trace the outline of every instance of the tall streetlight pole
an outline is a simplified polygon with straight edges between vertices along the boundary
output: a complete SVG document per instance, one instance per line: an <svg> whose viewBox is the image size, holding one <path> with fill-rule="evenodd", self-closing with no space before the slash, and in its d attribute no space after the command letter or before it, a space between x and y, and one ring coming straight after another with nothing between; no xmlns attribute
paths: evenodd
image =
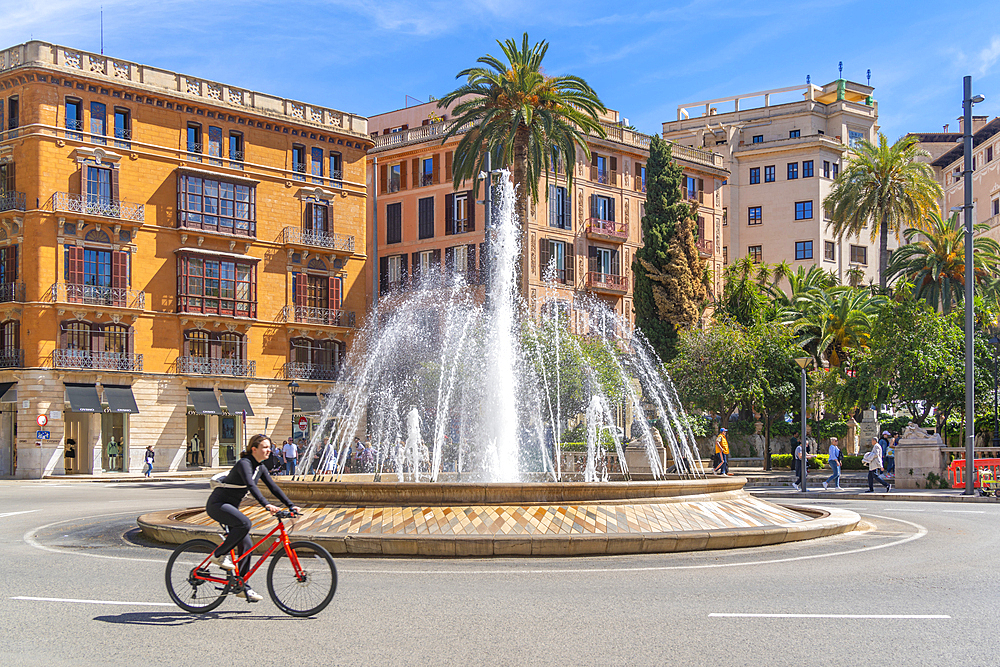
<svg viewBox="0 0 1000 667"><path fill-rule="evenodd" d="M801 411L800 415L801 429L800 445L802 449L801 470L801 491L806 493L807 487L807 448L806 439L807 435L806 424L806 418L807 402L806 397L807 381L806 368L809 364L812 358L806 357L794 359L801 369ZM794 459L795 455L793 450L793 467L795 463Z"/></svg>
<svg viewBox="0 0 1000 667"><path fill-rule="evenodd" d="M964 79L963 102L964 202L965 242L965 362L966 462L964 495L974 495L974 481L975 469L974 450L975 432L974 425L975 413L974 390L973 287L973 194L972 187L973 165L972 106L985 100L982 95L972 96L972 77L967 75Z"/></svg>

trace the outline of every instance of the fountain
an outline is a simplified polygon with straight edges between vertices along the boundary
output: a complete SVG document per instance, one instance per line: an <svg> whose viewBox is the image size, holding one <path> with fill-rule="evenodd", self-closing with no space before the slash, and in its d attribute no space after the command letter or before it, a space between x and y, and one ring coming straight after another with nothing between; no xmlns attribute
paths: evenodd
<svg viewBox="0 0 1000 667"><path fill-rule="evenodd" d="M708 478L677 395L659 359L637 330L597 299L578 297L567 304L551 286L540 314L533 314L517 292L521 231L514 214L514 192L507 178L501 178L497 225L491 230L485 299L456 271L417 276L417 289L384 298L356 338L341 381L344 395L327 401L322 417L300 462L305 472L279 482L290 497L307 507L308 535L338 553L457 555L602 554L712 548L772 543L853 529L859 518L850 512L780 507L745 494L743 478ZM200 509L143 516L139 524L155 538L170 541L212 529L212 521ZM375 470L348 472L353 438L367 432L375 449ZM584 442L565 443L574 433L585 440L585 462L579 467L563 448L579 450ZM628 468L629 451L645 461L643 482ZM268 522L258 507L247 512L255 524Z"/></svg>

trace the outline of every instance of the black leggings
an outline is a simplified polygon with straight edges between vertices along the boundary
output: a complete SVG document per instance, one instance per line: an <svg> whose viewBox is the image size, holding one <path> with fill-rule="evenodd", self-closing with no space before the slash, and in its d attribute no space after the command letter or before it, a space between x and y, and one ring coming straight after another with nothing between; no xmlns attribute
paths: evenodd
<svg viewBox="0 0 1000 667"><path fill-rule="evenodd" d="M228 528L228 534L225 540L213 553L217 556L225 554L236 547L237 558L247 552L252 546L252 541L249 536L251 522L237 507L228 503L217 503L209 502L206 507L206 513L213 519L224 525ZM250 557L239 562L239 571L241 576L245 576L250 566Z"/></svg>

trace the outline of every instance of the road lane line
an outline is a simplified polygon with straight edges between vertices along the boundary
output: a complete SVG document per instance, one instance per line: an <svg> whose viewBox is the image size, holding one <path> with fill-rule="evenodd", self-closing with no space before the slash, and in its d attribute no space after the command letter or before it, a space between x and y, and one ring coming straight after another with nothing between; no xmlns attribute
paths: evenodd
<svg viewBox="0 0 1000 667"><path fill-rule="evenodd" d="M0 518L4 518L6 517L24 514L31 513L39 511L38 509L34 509L36 510L19 511L3 513L0 513Z"/></svg>
<svg viewBox="0 0 1000 667"><path fill-rule="evenodd" d="M951 619L950 615L891 615L869 614L802 614L780 613L710 613L708 617L725 618L798 618L809 619Z"/></svg>
<svg viewBox="0 0 1000 667"><path fill-rule="evenodd" d="M986 511L963 510L942 510L943 513L969 513L984 514Z"/></svg>
<svg viewBox="0 0 1000 667"><path fill-rule="evenodd" d="M76 555L108 560L118 560L138 562L147 562L165 564L168 559L158 559L138 558L87 553L66 549L58 549L41 544L35 537L38 533L52 527L76 521L125 515L138 516L135 511L129 511L81 517L59 521L40 526L25 533L23 539L28 545L40 550L63 555Z"/></svg>
<svg viewBox="0 0 1000 667"><path fill-rule="evenodd" d="M14 600L52 602L88 604L111 605L134 606L159 606L174 607L174 603L148 602L112 601L104 600L73 599L63 598L54 598L23 596L14 596L8 599Z"/></svg>

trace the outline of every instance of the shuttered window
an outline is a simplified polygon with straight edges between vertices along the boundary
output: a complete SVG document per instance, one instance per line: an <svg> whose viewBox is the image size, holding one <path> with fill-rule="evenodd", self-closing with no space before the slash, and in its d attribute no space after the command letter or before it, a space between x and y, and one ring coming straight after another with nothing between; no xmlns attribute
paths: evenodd
<svg viewBox="0 0 1000 667"><path fill-rule="evenodd" d="M423 198L418 201L418 235L419 239L434 238L434 197Z"/></svg>
<svg viewBox="0 0 1000 667"><path fill-rule="evenodd" d="M401 210L402 204L398 202L386 205L386 244L400 243L402 239L401 225Z"/></svg>

